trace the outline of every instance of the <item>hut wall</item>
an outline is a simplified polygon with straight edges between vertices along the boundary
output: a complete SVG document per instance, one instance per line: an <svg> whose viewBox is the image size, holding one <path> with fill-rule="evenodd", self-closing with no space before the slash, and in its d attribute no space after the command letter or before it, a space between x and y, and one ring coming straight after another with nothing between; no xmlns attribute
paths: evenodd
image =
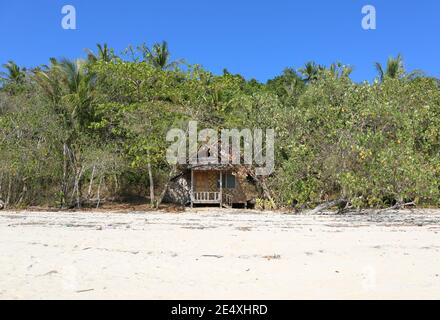
<svg viewBox="0 0 440 320"><path fill-rule="evenodd" d="M219 192L219 189L217 184L219 179L219 172L217 171L194 171L194 191L197 192Z"/></svg>

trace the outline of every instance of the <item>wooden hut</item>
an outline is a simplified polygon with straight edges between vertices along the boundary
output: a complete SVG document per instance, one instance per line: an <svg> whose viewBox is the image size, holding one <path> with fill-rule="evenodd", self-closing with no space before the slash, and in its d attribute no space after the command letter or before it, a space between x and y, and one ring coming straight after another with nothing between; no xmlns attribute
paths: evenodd
<svg viewBox="0 0 440 320"><path fill-rule="evenodd" d="M244 165L221 164L204 161L203 157L199 157L198 165L181 165L179 168L179 174L172 179L164 199L167 202L193 206L196 205L215 205L228 208L233 207L241 207L245 208L254 206L258 193L255 181L249 174L249 167ZM199 150L199 154L206 154L206 150L202 150L211 147L204 145Z"/></svg>

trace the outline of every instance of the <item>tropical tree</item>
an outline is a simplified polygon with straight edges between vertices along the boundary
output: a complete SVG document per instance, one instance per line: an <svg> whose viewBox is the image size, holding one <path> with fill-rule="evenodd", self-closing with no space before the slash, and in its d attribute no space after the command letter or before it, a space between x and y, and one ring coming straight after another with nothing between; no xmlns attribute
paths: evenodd
<svg viewBox="0 0 440 320"><path fill-rule="evenodd" d="M318 76L321 71L325 69L326 68L322 66L315 63L316 62L311 61L311 62L306 63L304 67L298 70L304 77L304 81L307 83L312 81L317 80Z"/></svg>
<svg viewBox="0 0 440 320"><path fill-rule="evenodd" d="M337 62L332 64L331 65L329 69L329 70L333 77L337 78L348 77L350 76L353 71L353 69L351 66L347 66L339 62Z"/></svg>
<svg viewBox="0 0 440 320"><path fill-rule="evenodd" d="M150 48L146 47L146 60L152 65L156 68L163 70L167 70L176 68L182 61L171 61L171 55L168 46L168 44L165 40L161 43L155 43L150 50Z"/></svg>
<svg viewBox="0 0 440 320"><path fill-rule="evenodd" d="M80 206L80 184L81 178L84 173L82 163L81 150L86 143L83 139L88 130L88 126L93 120L94 113L93 108L93 104L95 85L95 77L93 73L89 72L86 66L86 62L82 60L74 60L62 59L59 61L55 59L51 59L51 66L35 72L35 79L52 105L54 112L62 117L65 128L64 135L59 138L62 140L63 152L63 169L62 204L68 199L68 182L69 178L72 174L69 174L69 167L73 172L73 193L71 194L76 194L76 205Z"/></svg>
<svg viewBox="0 0 440 320"><path fill-rule="evenodd" d="M51 66L35 71L35 79L42 89L46 96L50 98L57 108L67 117L69 123L73 124L76 119L77 123L84 126L86 121L91 120L91 103L93 99L93 95L95 86L95 78L94 74L88 71L84 60L71 60L63 58L62 60L51 59ZM68 103L61 103L61 99L64 99ZM63 110L59 109L61 106Z"/></svg>
<svg viewBox="0 0 440 320"><path fill-rule="evenodd" d="M8 84L10 83L21 84L23 83L26 77L26 69L24 68L19 67L14 61L10 60L5 64L3 64L3 66L6 70L6 72L0 72L0 80L5 83Z"/></svg>
<svg viewBox="0 0 440 320"><path fill-rule="evenodd" d="M197 120L200 128L250 128L273 129L276 135L274 172L268 177L255 177L249 173L261 196L275 201L277 206L291 206L299 209L338 199L353 207L388 207L410 202L429 205L440 205L440 88L436 79L405 72L401 56L389 59L386 66L376 65L381 81L357 83L350 80L352 67L337 62L327 68L310 61L301 70L288 69L264 84L227 71L217 75L196 65L177 68L178 62L172 62L167 44L163 42L148 49L145 45L125 51L132 56L116 58L106 44L97 46L96 54L90 51L89 60L50 59L50 64L27 71L8 61L2 74L4 86L0 88L0 196L8 206L49 205L60 204L64 207L90 203L96 199L129 199L149 198L152 204L160 202L171 180L176 174L177 167L166 162L166 134L171 127L187 131L189 120Z"/></svg>
<svg viewBox="0 0 440 320"><path fill-rule="evenodd" d="M285 99L297 98L304 90L305 86L302 77L294 69L290 68L286 68L281 75L278 76L273 79L269 80L266 85L269 90L276 93L280 98Z"/></svg>
<svg viewBox="0 0 440 320"><path fill-rule="evenodd" d="M111 62L112 60L115 56L112 50L112 48L111 50L105 42L103 45L99 44L97 44L97 53L95 54L92 50L88 49L86 49L87 54L87 58L89 62L93 63L99 60L101 60L107 62Z"/></svg>
<svg viewBox="0 0 440 320"><path fill-rule="evenodd" d="M390 57L388 58L386 68L384 69L380 62L376 62L375 66L378 73L379 78L382 83L384 79L388 77L388 78L397 79L403 77L405 73L405 70L402 56L399 54L396 58Z"/></svg>
<svg viewBox="0 0 440 320"><path fill-rule="evenodd" d="M170 104L170 100L181 98L174 96L176 90L181 91L171 74L155 67L146 61L138 62L130 62L116 61L112 65L99 62L93 66L93 70L97 73L99 84L100 103L98 107L101 120L93 125L108 136L113 136L119 143L130 165L129 169L137 172L137 177L141 179L146 171L147 181L150 190L149 197L151 204L155 204L155 192L156 178L160 179L162 171L169 170L165 160L166 140L166 133L172 126L175 117L179 117L179 113L175 112L175 105Z"/></svg>

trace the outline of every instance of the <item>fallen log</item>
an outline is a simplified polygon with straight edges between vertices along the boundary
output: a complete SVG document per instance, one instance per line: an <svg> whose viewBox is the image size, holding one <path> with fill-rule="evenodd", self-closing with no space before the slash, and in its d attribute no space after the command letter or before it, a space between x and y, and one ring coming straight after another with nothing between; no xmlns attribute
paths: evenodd
<svg viewBox="0 0 440 320"><path fill-rule="evenodd" d="M375 213L379 214L384 213L388 211L399 210L404 209L407 207L415 207L416 205L416 203L415 202L411 202L405 203L402 201L398 201L394 206L384 209L380 210Z"/></svg>
<svg viewBox="0 0 440 320"><path fill-rule="evenodd" d="M345 205L347 204L347 200L345 199L339 199L337 200L331 201L321 204L314 209L308 212L307 214L311 215L319 213L324 210L329 209L336 206Z"/></svg>

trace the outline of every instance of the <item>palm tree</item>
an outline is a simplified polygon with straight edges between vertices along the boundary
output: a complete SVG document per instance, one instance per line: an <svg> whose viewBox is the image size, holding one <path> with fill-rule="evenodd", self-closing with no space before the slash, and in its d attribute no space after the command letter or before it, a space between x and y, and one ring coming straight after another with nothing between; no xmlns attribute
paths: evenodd
<svg viewBox="0 0 440 320"><path fill-rule="evenodd" d="M353 67L345 65L339 62L337 62L332 64L331 65L329 69L329 70L333 77L338 78L349 77L353 71Z"/></svg>
<svg viewBox="0 0 440 320"><path fill-rule="evenodd" d="M292 68L286 68L281 75L278 76L273 79L267 81L267 87L271 90L275 92L279 97L286 98L294 98L298 96L303 90L305 86L305 83L303 79L297 72L297 71Z"/></svg>
<svg viewBox="0 0 440 320"><path fill-rule="evenodd" d="M112 51L105 42L103 45L99 44L97 44L97 54L95 54L92 50L88 49L86 49L87 54L88 54L87 58L89 62L93 63L98 61L101 60L107 62L111 62L114 57L114 55Z"/></svg>
<svg viewBox="0 0 440 320"><path fill-rule="evenodd" d="M61 193L63 194L61 201L64 205L68 195L69 168L72 168L73 172L74 183L72 195L76 193L76 205L80 207L80 195L81 191L80 184L83 172L81 150L78 140L81 131L87 130L90 123L94 118L93 106L95 83L95 75L88 70L86 61L62 59L61 60L51 59L51 64L34 71L34 78L48 98L51 100L55 112L61 116L64 122L66 135L61 137L63 148L63 175Z"/></svg>
<svg viewBox="0 0 440 320"><path fill-rule="evenodd" d="M7 63L2 66L6 69L6 72L1 72L0 75L0 79L5 82L8 83L14 83L19 84L23 83L26 77L26 70L25 68L21 68L13 61L11 60Z"/></svg>
<svg viewBox="0 0 440 320"><path fill-rule="evenodd" d="M168 70L177 67L182 61L170 61L171 55L166 40L161 43L155 43L151 49L146 48L146 60L152 65L156 68L163 70Z"/></svg>
<svg viewBox="0 0 440 320"><path fill-rule="evenodd" d="M51 57L49 66L43 66L34 70L35 79L40 85L46 93L51 95L55 94L54 87L56 86L63 91L57 90L59 95L77 94L81 95L85 89L93 91L95 83L95 75L89 72L86 67L86 61L78 59L79 60L70 60L65 58L58 60Z"/></svg>
<svg viewBox="0 0 440 320"><path fill-rule="evenodd" d="M307 63L306 63L304 67L298 70L305 77L304 81L308 83L317 79L320 72L325 69L323 66L319 65L312 61Z"/></svg>
<svg viewBox="0 0 440 320"><path fill-rule="evenodd" d="M63 58L59 61L55 60L52 61L52 66L48 73L43 71L44 79L48 79L50 85L60 88L57 92L62 94L64 99L68 102L70 107L68 111L70 114L69 119L78 125L83 126L90 121L93 116L91 108L92 102L94 98L94 92L96 80L96 76L88 71L86 61L82 60L71 60Z"/></svg>
<svg viewBox="0 0 440 320"><path fill-rule="evenodd" d="M61 81L61 76L59 68L59 62L54 58L50 58L50 65L43 65L32 70L35 82L39 85L46 97L50 99L53 105L57 108L62 96L63 92L63 87Z"/></svg>
<svg viewBox="0 0 440 320"><path fill-rule="evenodd" d="M83 60L76 60L60 59L62 60L51 59L51 64L40 69L34 71L34 78L36 82L41 88L46 97L50 99L55 112L63 117L65 123L72 132L78 130L86 130L90 122L93 121L94 116L93 103L95 96L96 78L95 74L91 73L87 67L87 62Z"/></svg>
<svg viewBox="0 0 440 320"><path fill-rule="evenodd" d="M381 64L377 62L375 65L377 71L381 82L386 78L398 79L404 76L405 72L402 55L400 53L396 58L390 57L388 58L387 63L386 69L385 70Z"/></svg>

